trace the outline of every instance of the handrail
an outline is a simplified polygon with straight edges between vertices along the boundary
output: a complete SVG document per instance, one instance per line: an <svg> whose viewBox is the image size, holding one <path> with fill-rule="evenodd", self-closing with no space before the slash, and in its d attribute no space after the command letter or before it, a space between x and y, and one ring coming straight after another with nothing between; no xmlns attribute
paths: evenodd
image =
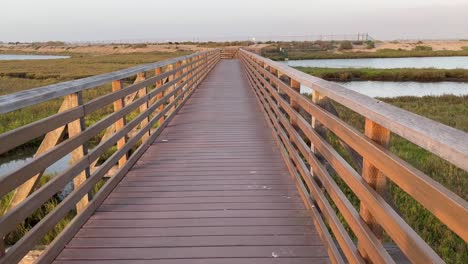
<svg viewBox="0 0 468 264"><path fill-rule="evenodd" d="M253 53L243 50L244 53L264 64L269 65L307 87L308 87L354 111L357 113L367 117L380 125L418 145L463 169L468 171L468 134L464 132L407 111L348 89L340 85L323 80L300 71L281 63L276 62Z"/></svg>
<svg viewBox="0 0 468 264"><path fill-rule="evenodd" d="M14 195L7 210L0 218L0 264L18 262L60 221L70 214L75 215L72 221L47 249L40 258L39 263L49 263L69 241L78 229L116 185L161 132L220 59L220 50L214 49L160 62L148 64L110 73L30 90L0 97L0 112L5 113L58 98L63 96L63 102L58 113L10 131L0 134L0 154L4 153L38 138L45 136L34 157L18 168L0 177L0 198L6 197L10 192ZM5 251L4 237L17 228L20 224L65 187L72 180L75 189L20 239ZM44 170L71 152L71 165L64 171L53 177L42 186L38 186ZM86 102L82 99L84 90L96 87L112 81L112 91ZM99 120L86 128L85 118L91 115ZM135 83L126 86L123 80L135 75ZM114 110L107 114L97 111L106 107ZM89 140L100 140L94 147L90 148ZM99 183L104 184L96 193L92 194L94 188L98 188ZM146 78L148 71L154 72L154 76ZM111 153L110 157L106 157L106 153ZM104 182L104 177L111 178Z"/></svg>
<svg viewBox="0 0 468 264"><path fill-rule="evenodd" d="M212 51L205 51L193 54L170 59L163 61L141 65L108 73L98 75L80 79L50 85L26 90L2 96L0 96L0 114L3 114L29 106L41 103L73 93L96 87L103 84L108 83L114 80L121 80L135 75L138 73L167 66L183 60L188 60L196 56L207 54Z"/></svg>
<svg viewBox="0 0 468 264"><path fill-rule="evenodd" d="M350 263L361 263L365 261L376 263L390 263L394 262L381 243L383 231L395 242L410 261L415 262L443 263L443 261L385 200L386 179L389 179L423 206L463 240L468 241L468 232L465 221L468 217L468 203L463 199L420 171L390 152L387 148L392 131L446 159L464 170L468 170L468 134L416 115L301 72L289 67L241 49L238 54L250 83L277 138L277 142L283 154L291 174L296 176L296 183L307 206L310 198L322 214L312 213L314 222L334 263L341 263L340 256L335 249L339 246ZM363 157L362 176L348 163L320 133L323 127L332 132L351 149ZM361 115L365 118L365 130L363 134L320 105L330 100L337 102ZM342 179L360 201L360 210L355 209L335 180L333 173ZM333 202L357 239L357 245L353 242L332 207ZM312 100L300 94L301 84L313 89ZM321 223L327 223L337 241L330 240L329 230ZM334 172L326 169L323 162L319 157L325 159ZM438 146L438 150L434 152L431 146ZM306 122L307 115L313 119ZM443 132L442 136L433 131Z"/></svg>

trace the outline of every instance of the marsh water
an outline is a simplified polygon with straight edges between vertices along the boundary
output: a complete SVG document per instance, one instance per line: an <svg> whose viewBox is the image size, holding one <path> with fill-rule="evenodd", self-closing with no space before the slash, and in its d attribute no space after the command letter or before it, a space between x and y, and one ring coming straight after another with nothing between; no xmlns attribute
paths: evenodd
<svg viewBox="0 0 468 264"><path fill-rule="evenodd" d="M413 58L395 58L349 59L300 60L296 60L285 62L290 66L321 67L338 68L360 68L364 67L373 68L442 68L448 69L461 68L468 69L468 57L427 57ZM423 96L437 96L447 94L458 95L468 95L468 83L444 82L425 83L415 82L390 82L368 81L357 81L351 82L337 83L343 86L354 91L373 97ZM41 55L18 55L0 54L0 60L29 60L52 59L62 59L69 58L69 56ZM0 177L14 170L29 161L31 157L21 158L0 164ZM68 155L58 161L47 169L45 173L50 174L56 174L65 170L69 165L70 155ZM310 88L302 87L301 92L310 92Z"/></svg>
<svg viewBox="0 0 468 264"><path fill-rule="evenodd" d="M374 68L383 69L406 68L426 68L449 69L454 69L458 68L463 69L468 69L468 57L462 56L454 56L452 57L419 57L397 58L370 58L348 59L328 59L306 60L292 60L283 62L290 66L295 67L301 66L302 67L340 68Z"/></svg>
<svg viewBox="0 0 468 264"><path fill-rule="evenodd" d="M336 83L349 89L371 97L390 97L388 98L403 96L414 96L418 97L427 96L454 95L459 96L468 95L468 83L458 82L434 82L430 83L412 82L394 82L372 81L356 81L352 82L338 82ZM305 86L301 87L301 92L306 93L310 93L310 89Z"/></svg>
<svg viewBox="0 0 468 264"><path fill-rule="evenodd" d="M0 177L3 175L7 174L20 167L32 159L32 157L27 157L25 158L20 158L9 161L2 164L0 164ZM52 175L57 174L64 171L69 165L69 161L71 160L71 154L68 154L56 162L46 169L45 174L49 174Z"/></svg>
<svg viewBox="0 0 468 264"><path fill-rule="evenodd" d="M63 59L70 58L70 56L47 55L29 55L5 54L0 54L0 61L3 60L42 60L59 59Z"/></svg>

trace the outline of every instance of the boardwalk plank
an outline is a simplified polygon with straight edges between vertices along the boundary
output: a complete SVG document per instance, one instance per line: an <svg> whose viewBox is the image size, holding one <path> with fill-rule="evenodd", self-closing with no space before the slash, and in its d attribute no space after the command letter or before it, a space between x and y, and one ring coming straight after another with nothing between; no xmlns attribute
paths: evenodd
<svg viewBox="0 0 468 264"><path fill-rule="evenodd" d="M308 215L274 141L271 131L243 74L238 60L224 60L218 64L163 132L70 242L56 260L56 264L139 263L176 264L180 263L211 264L283 263L288 264L311 263L329 263L327 253Z"/></svg>

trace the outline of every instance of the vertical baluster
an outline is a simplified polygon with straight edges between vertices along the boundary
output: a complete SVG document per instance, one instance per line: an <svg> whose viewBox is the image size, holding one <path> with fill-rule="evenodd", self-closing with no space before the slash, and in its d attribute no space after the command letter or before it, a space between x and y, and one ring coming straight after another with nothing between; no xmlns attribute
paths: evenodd
<svg viewBox="0 0 468 264"><path fill-rule="evenodd" d="M85 121L84 117L79 119L72 122L67 125L69 138L80 135L85 129ZM88 152L87 144L86 142L71 152L71 161L73 165L83 159ZM64 99L69 101L68 104L72 107L77 107L83 104L82 91L65 96L67 97ZM88 167L73 179L74 187L76 189L83 184L90 175L90 169L88 163ZM86 194L76 205L76 209L78 213L84 210L88 203L90 198Z"/></svg>
<svg viewBox="0 0 468 264"><path fill-rule="evenodd" d="M276 85L273 79L274 78L270 78L269 82L272 87L277 89L276 90L281 97L281 92L279 88L279 85ZM275 69L271 66L269 66L269 72L274 76L278 75L277 74L277 70ZM281 109L279 102L277 100L276 104L279 109ZM272 100L275 100L273 96L270 97L274 99Z"/></svg>
<svg viewBox="0 0 468 264"><path fill-rule="evenodd" d="M312 101L313 103L318 105L320 102L322 100L326 97L324 96L323 96L318 92L314 90L312 92ZM312 116L311 119L311 124L312 128L316 129L320 126L320 122L317 120L315 116ZM310 146L313 153L316 153L316 150L312 142Z"/></svg>
<svg viewBox="0 0 468 264"><path fill-rule="evenodd" d="M290 86L291 88L299 93L300 93L300 86L301 86L300 82L297 81L291 78L290 79ZM298 112L299 112L299 106L295 98L291 97L290 100L291 107ZM291 122L293 125L294 126L295 124L292 119Z"/></svg>
<svg viewBox="0 0 468 264"><path fill-rule="evenodd" d="M384 174L380 171L364 157L363 161L362 178L378 193L385 198L387 190L386 178ZM390 131L384 127L376 123L371 120L366 118L365 123L365 135L378 144L386 148L387 148L390 140ZM365 203L361 202L360 207L360 214L364 221L368 224L370 228L379 240L383 241L383 230L382 228L371 214L367 208ZM359 250L366 259L366 254L364 249L359 245Z"/></svg>
<svg viewBox="0 0 468 264"><path fill-rule="evenodd" d="M185 60L183 60L176 63L176 68L179 68L185 64ZM176 74L175 78L179 78L184 72L184 70L178 70ZM179 88L182 84L184 80L184 78L181 78L181 80L177 82L177 88ZM183 88L177 92L176 95L176 96L180 95L183 91ZM178 106L181 102L181 99L179 99L176 103Z"/></svg>
<svg viewBox="0 0 468 264"><path fill-rule="evenodd" d="M149 123L150 119L149 113L146 113L146 117L145 118L140 124L141 129L142 129ZM139 90L139 97L146 97L148 93L148 88L145 86ZM148 100L142 104L139 108L140 109L140 113L144 113L149 107L149 102ZM138 78L140 82L146 80L146 72L141 72L143 73L138 73L137 79ZM150 129L148 129L148 130L142 137L142 142L143 142L147 141L150 135Z"/></svg>
<svg viewBox="0 0 468 264"><path fill-rule="evenodd" d="M155 69L155 74L156 76L161 75L162 71L162 69L163 68L159 67ZM159 102L162 98L164 94L164 92L161 92L156 95L157 102L158 100ZM163 84L163 80L161 79L156 82L156 89L162 86ZM158 108L158 113L160 113L164 108L164 104L161 104ZM157 125L161 125L164 121L164 116L162 116L159 121L159 124Z"/></svg>
<svg viewBox="0 0 468 264"><path fill-rule="evenodd" d="M125 106L125 103L124 98L120 98L113 103L114 111L115 112L121 109ZM126 123L126 116L124 116L118 120L115 124L115 131L118 131L124 127ZM121 90L123 87L122 80L117 80L112 82L112 91L115 92ZM117 149L119 149L123 148L126 143L126 135L117 141ZM126 162L128 157L128 156L126 152L118 162L119 168L122 168Z"/></svg>
<svg viewBox="0 0 468 264"><path fill-rule="evenodd" d="M196 80L195 85L198 85L201 81L201 77L204 73L205 67L206 67L205 62L205 56L207 55L203 54L205 55L201 55L200 59L201 59L199 64L198 67L201 71L197 74L197 82Z"/></svg>
<svg viewBox="0 0 468 264"><path fill-rule="evenodd" d="M191 57L187 63L191 64L187 69L188 74L186 78L186 79L190 81L187 82L187 89L191 90L193 81L192 77L193 75L194 65L192 64L195 59L196 61L197 57ZM185 97L191 92L189 91L187 91L186 96L185 94L184 99L185 101Z"/></svg>
<svg viewBox="0 0 468 264"><path fill-rule="evenodd" d="M174 70L174 64L170 64L172 65L168 65L166 71L170 71ZM168 91L169 93L174 91L176 86L175 85L171 85L169 89L168 87ZM173 81L175 77L175 74L171 74L168 79L169 82ZM175 97L173 94L169 99L169 103L172 103L174 101ZM175 107L174 106L168 111L168 115L172 113L174 111Z"/></svg>

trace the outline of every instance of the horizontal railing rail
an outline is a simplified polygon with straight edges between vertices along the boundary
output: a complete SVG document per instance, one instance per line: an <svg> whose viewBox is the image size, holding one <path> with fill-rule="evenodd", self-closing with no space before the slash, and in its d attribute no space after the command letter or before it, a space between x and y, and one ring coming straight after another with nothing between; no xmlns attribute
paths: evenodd
<svg viewBox="0 0 468 264"><path fill-rule="evenodd" d="M220 53L221 59L233 59L237 57L237 53L239 49L237 48L229 47L231 48L224 48L220 50Z"/></svg>
<svg viewBox="0 0 468 264"><path fill-rule="evenodd" d="M446 160L468 172L468 134L344 88L340 86L306 74L282 64L241 49L239 55L250 83L275 133L279 147L304 200L334 263L391 263L395 262L383 245L383 233L387 234L412 263L444 263L434 251L404 220L386 199L386 179L390 180L424 207L464 241L468 242L468 230L465 223L468 218L468 203L463 199L391 152L387 149L392 132ZM348 124L323 105L329 101L336 102L365 118L364 132L362 132ZM323 128L337 136L351 154L357 153L362 159L353 165L340 155L323 134ZM349 198L339 186L336 177L343 181L359 201L359 209L355 208ZM300 92L301 86L305 86L313 90L311 100ZM353 233L346 231L343 220Z"/></svg>
<svg viewBox="0 0 468 264"><path fill-rule="evenodd" d="M211 51L206 51L193 54L153 63L147 64L112 72L94 76L46 86L27 90L3 96L0 97L0 114L6 113L39 103L44 102L70 94L99 86L116 80L120 80L134 76L138 73L148 71L153 69L165 67L176 63L183 60L189 60L196 56L210 53Z"/></svg>
<svg viewBox="0 0 468 264"><path fill-rule="evenodd" d="M30 90L0 97L0 113L4 114L42 103L64 98L58 113L6 132L0 135L0 154L4 154L40 138L41 143L34 156L19 167L0 177L0 198L11 197L8 207L0 218L0 263L17 263L39 243L41 239L66 217L73 216L72 220L47 248L37 263L50 263L155 139L220 59L220 51L215 49L190 55L110 73ZM4 245L4 240L38 210L65 188L69 182L73 182L73 190L61 200L56 202L56 206L33 226L13 245ZM45 183L40 183L46 169L71 152L71 163L65 170L52 177ZM85 102L84 93L89 89L104 89L100 86L110 82L113 90ZM134 84L125 85L130 77L135 77ZM93 119L92 125L85 126ZM108 109L108 113L102 113L104 109Z"/></svg>

